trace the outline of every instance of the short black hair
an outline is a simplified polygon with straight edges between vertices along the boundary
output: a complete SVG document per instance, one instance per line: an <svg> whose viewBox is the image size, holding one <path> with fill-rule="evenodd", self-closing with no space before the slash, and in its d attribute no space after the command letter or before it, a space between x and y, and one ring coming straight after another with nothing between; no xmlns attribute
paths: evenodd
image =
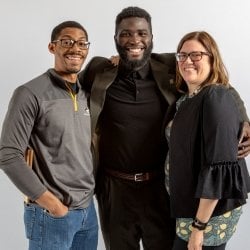
<svg viewBox="0 0 250 250"><path fill-rule="evenodd" d="M145 10L141 8L137 7L129 6L131 7L124 8L116 17L116 23L115 32L117 35L117 30L119 25L122 21L124 19L132 17L136 17L143 18L148 22L150 29L150 30L152 34L152 29L151 18L150 14Z"/></svg>
<svg viewBox="0 0 250 250"><path fill-rule="evenodd" d="M79 23L75 21L65 21L59 24L55 27L54 28L52 31L51 36L51 42L57 39L63 29L68 28L77 28L82 30L86 35L87 41L88 39L88 35L86 29Z"/></svg>

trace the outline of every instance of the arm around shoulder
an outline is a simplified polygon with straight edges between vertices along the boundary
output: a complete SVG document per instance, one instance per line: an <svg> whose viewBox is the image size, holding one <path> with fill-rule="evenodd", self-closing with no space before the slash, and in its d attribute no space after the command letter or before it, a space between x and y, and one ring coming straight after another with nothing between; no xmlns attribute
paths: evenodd
<svg viewBox="0 0 250 250"><path fill-rule="evenodd" d="M89 94L91 91L92 85L97 73L103 71L104 68L109 67L117 67L113 65L110 60L104 57L93 57L82 71L79 73L78 78L80 83L84 90L88 92Z"/></svg>
<svg viewBox="0 0 250 250"><path fill-rule="evenodd" d="M151 58L166 65L170 70L171 73L175 74L176 72L176 64L175 53L152 53L151 56Z"/></svg>
<svg viewBox="0 0 250 250"><path fill-rule="evenodd" d="M243 122L248 122L249 124L249 120L246 110L244 103L239 94L235 89L236 88L234 88L230 85L229 89L232 95L233 96L237 106L241 115L241 118Z"/></svg>

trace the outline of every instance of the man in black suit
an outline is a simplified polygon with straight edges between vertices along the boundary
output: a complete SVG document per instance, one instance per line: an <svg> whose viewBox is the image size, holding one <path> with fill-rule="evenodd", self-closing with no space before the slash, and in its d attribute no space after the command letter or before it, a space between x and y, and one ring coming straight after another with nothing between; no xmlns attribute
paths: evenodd
<svg viewBox="0 0 250 250"><path fill-rule="evenodd" d="M120 57L119 66L112 65L108 59L100 57L93 58L87 66L84 73L79 76L84 88L91 91L90 106L94 150L96 162L98 166L97 177L97 185L96 189L101 225L106 248L112 250L137 250L141 239L144 249L150 250L170 250L175 236L175 222L170 216L169 196L164 186L164 165L166 154L168 149L164 134L164 121L168 110L175 102L178 95L175 88L175 59L174 54L152 54L153 39L150 15L143 9L136 7L129 7L124 9L116 16L115 44Z"/></svg>

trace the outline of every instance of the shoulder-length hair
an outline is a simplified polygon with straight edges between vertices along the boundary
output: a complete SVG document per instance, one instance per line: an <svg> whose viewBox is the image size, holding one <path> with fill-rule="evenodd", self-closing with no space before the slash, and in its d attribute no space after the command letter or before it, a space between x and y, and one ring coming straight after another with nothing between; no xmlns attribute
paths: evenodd
<svg viewBox="0 0 250 250"><path fill-rule="evenodd" d="M210 54L210 57L211 71L208 77L201 85L202 86L209 84L214 84L216 83L221 84L227 86L229 85L229 78L227 70L222 60L222 58L220 54L219 49L215 41L211 35L204 31L197 31L186 34L182 39L181 39L178 45L177 49L177 53L180 52L180 51L182 47L185 42L191 40L195 40L201 43L209 54ZM176 86L178 90L182 92L186 92L187 90L187 86L184 81L180 73L178 68L178 64L176 64Z"/></svg>

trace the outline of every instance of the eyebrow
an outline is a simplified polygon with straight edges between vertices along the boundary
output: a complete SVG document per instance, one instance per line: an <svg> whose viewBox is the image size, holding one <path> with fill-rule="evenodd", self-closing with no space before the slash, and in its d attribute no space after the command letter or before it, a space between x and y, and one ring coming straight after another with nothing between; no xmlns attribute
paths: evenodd
<svg viewBox="0 0 250 250"><path fill-rule="evenodd" d="M135 31L133 30L128 29L124 29L119 32L121 33L126 32L130 33L134 33L143 32L151 33L150 30L146 29L136 29Z"/></svg>
<svg viewBox="0 0 250 250"><path fill-rule="evenodd" d="M63 39L70 39L75 40L71 37L73 36L68 35L64 35L60 38ZM87 37L85 36L81 37L77 40L87 40Z"/></svg>

